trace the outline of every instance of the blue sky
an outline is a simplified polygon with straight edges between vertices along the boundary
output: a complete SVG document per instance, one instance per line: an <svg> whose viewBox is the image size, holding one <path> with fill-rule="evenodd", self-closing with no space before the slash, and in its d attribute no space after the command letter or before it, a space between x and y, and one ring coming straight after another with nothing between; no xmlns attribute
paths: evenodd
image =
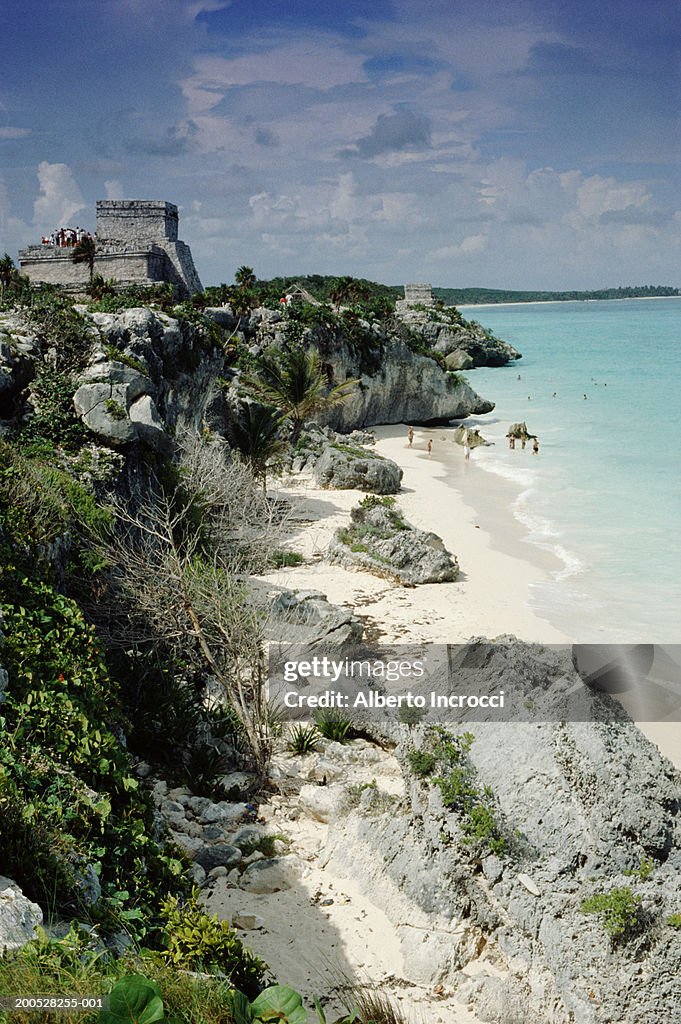
<svg viewBox="0 0 681 1024"><path fill-rule="evenodd" d="M637 283L681 283L681 51L679 10L675 0L516 0L349 0L328 5L312 0L4 0L0 8L0 250L11 253L64 223L93 227L96 198L164 198L180 206L181 236L190 244L204 284L230 281L239 264L251 264L260 278L282 273L347 273L392 283L426 279L437 285L530 288L584 288Z"/></svg>

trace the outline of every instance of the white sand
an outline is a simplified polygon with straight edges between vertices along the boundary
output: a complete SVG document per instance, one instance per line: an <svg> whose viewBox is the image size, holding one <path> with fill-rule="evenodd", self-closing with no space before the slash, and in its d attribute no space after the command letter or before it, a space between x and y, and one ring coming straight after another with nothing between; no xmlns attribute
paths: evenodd
<svg viewBox="0 0 681 1024"><path fill-rule="evenodd" d="M509 483L475 466L475 451L471 463L464 463L462 448L454 445L451 430L417 430L413 447L408 447L405 426L377 428L377 451L399 463L405 472L398 502L406 519L417 527L435 532L459 561L462 575L453 583L406 588L362 571L354 572L322 560L335 529L348 524L349 512L364 495L358 491L320 491L308 477L295 476L280 488L295 499L295 511L287 544L306 558L304 565L270 574L266 579L287 588L320 590L335 604L350 606L363 621L370 639L460 643L471 637L512 634L526 641L567 644L571 641L529 607L530 588L563 567L556 557L528 543L522 526L511 516ZM331 1019L341 1008L334 986L338 971L374 986L389 995L411 1021L450 1024L477 1024L471 1006L460 1003L453 991L423 988L409 980L409 966L403 962L398 930L359 885L339 875L320 854L328 827L295 811L295 798L274 796L259 808L270 825L292 838L292 849L308 864L300 883L288 891L269 895L251 895L219 878L206 900L210 909L230 919L239 914L262 914L264 928L243 933L244 941L269 962L276 975L303 992L308 1002L313 992L324 997ZM681 770L681 725L666 723L644 723L642 729ZM433 457L427 457L426 439L433 438ZM391 769L386 762L376 774L380 778ZM479 526L479 509L490 534ZM470 971L490 966L473 962Z"/></svg>
<svg viewBox="0 0 681 1024"><path fill-rule="evenodd" d="M456 643L474 636L494 637L508 632L527 641L554 643L568 642L558 630L532 612L528 603L530 585L548 577L551 570L561 568L558 560L522 542L522 529L499 498L503 483L471 464L464 465L461 453L460 483L472 489L471 499L498 502L505 549L519 548L518 558L492 547L491 537L476 523L476 513L447 481L448 470L437 459L438 448L453 447L451 430L417 430L412 449L407 446L405 427L377 427L377 451L399 463L405 472L398 501L406 519L418 528L434 531L459 561L461 573L457 582L406 588L364 572L355 572L320 561L337 528L347 524L349 511L364 495L358 491L333 491L317 489L309 478L296 478L283 488L285 493L297 495L300 527L290 535L290 546L316 562L270 574L266 579L286 587L322 590L333 603L349 605L387 642L415 640ZM426 438L434 437L434 457L427 458Z"/></svg>

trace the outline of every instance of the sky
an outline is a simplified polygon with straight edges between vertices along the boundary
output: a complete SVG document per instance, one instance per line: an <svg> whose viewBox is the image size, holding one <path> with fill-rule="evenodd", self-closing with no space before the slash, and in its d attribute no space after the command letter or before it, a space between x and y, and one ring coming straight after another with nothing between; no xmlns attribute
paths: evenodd
<svg viewBox="0 0 681 1024"><path fill-rule="evenodd" d="M249 264L261 279L280 274L349 274L393 284L424 280L438 286L531 289L594 288L647 283L681 285L681 17L675 0L353 0L0 0L0 253L16 251L62 225L93 228L97 198L163 199L179 205L181 238L190 244L203 284L231 282L237 266Z"/></svg>

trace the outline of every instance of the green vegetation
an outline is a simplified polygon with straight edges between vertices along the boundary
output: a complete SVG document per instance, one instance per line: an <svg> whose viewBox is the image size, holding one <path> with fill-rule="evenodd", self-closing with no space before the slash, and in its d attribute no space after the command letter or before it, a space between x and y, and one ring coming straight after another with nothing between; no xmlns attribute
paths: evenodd
<svg viewBox="0 0 681 1024"><path fill-rule="evenodd" d="M433 773L437 764L437 760L436 755L432 752L413 749L409 751L407 758L410 769L417 778L422 779L430 777Z"/></svg>
<svg viewBox="0 0 681 1024"><path fill-rule="evenodd" d="M673 913L667 916L667 924L671 927L676 930L681 930L681 913Z"/></svg>
<svg viewBox="0 0 681 1024"><path fill-rule="evenodd" d="M120 421L124 420L127 416L126 409L118 402L115 399L107 398L104 403L106 412L113 420Z"/></svg>
<svg viewBox="0 0 681 1024"><path fill-rule="evenodd" d="M408 531L410 527L392 497L369 494L351 511L351 521L349 526L338 531L338 539L355 553L366 553L375 561L387 563L387 559L379 552L374 551L375 541L388 539L394 536L396 532ZM383 510L385 514L379 522L375 522L371 513L378 509Z"/></svg>
<svg viewBox="0 0 681 1024"><path fill-rule="evenodd" d="M249 995L256 993L268 966L245 948L227 921L220 921L216 915L208 915L200 906L195 892L182 906L176 897L170 897L162 904L162 914L165 924L165 956L168 962L179 967L208 971L216 970L229 979L231 983Z"/></svg>
<svg viewBox="0 0 681 1024"><path fill-rule="evenodd" d="M306 351L299 346L266 353L258 359L255 372L246 378L245 383L255 396L277 409L292 424L290 443L295 444L301 432L304 421L319 412L330 408L346 400L356 383L353 379L345 381L330 388L328 379L316 350Z"/></svg>
<svg viewBox="0 0 681 1024"><path fill-rule="evenodd" d="M341 743L345 743L353 738L354 729L352 720L336 710L324 710L315 715L315 724L317 729L321 736L329 740Z"/></svg>
<svg viewBox="0 0 681 1024"><path fill-rule="evenodd" d="M426 747L421 750L412 749L408 755L408 762L411 769L418 778L428 779L440 789L444 806L457 815L463 838L463 844L471 847L475 853L485 850L500 855L506 852L508 843L499 816L493 792L489 786L480 786L477 777L477 772L468 755L475 738L471 732L452 734L440 726L429 728L426 734ZM433 775L437 768L441 774Z"/></svg>
<svg viewBox="0 0 681 1024"><path fill-rule="evenodd" d="M319 737L319 733L315 725L311 725L307 726L299 724L291 729L287 742L287 750L293 754L300 756L304 756L317 751L317 744Z"/></svg>
<svg viewBox="0 0 681 1024"><path fill-rule="evenodd" d="M499 289L473 288L458 289L454 288L433 288L433 294L449 305L465 305L546 301L576 301L617 299L659 296L678 296L681 292L676 286L641 285L593 290L551 291L518 291Z"/></svg>
<svg viewBox="0 0 681 1024"><path fill-rule="evenodd" d="M629 887L617 887L606 893L598 893L584 900L581 905L581 910L585 913L595 913L600 916L603 927L610 937L614 944L631 938L640 932L643 926L642 900L640 896L636 896Z"/></svg>
<svg viewBox="0 0 681 1024"><path fill-rule="evenodd" d="M273 568L291 567L298 566L304 563L304 556L299 552L288 550L275 550L272 554L271 561Z"/></svg>
<svg viewBox="0 0 681 1024"><path fill-rule="evenodd" d="M111 344L104 345L104 351L108 359L113 362L117 362L130 368L135 370L144 376L148 376L148 370L145 364L141 360L122 351Z"/></svg>
<svg viewBox="0 0 681 1024"><path fill-rule="evenodd" d="M629 869L624 871L625 876L635 877L645 882L653 874L654 868L654 861L650 858L644 856L638 868L633 870Z"/></svg>

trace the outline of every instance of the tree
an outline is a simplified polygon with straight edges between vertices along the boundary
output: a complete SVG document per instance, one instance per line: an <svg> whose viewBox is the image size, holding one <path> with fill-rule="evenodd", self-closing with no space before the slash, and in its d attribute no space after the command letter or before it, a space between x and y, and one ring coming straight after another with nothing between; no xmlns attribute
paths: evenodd
<svg viewBox="0 0 681 1024"><path fill-rule="evenodd" d="M90 282L93 280L96 251L96 244L94 240L91 236L87 235L80 240L73 249L72 258L73 263L77 264L86 263L88 267Z"/></svg>
<svg viewBox="0 0 681 1024"><path fill-rule="evenodd" d="M229 431L229 442L241 453L256 479L262 481L263 489L266 489L267 472L273 460L285 450L286 444L281 435L281 429L285 418L274 408L253 403L242 402L232 415Z"/></svg>
<svg viewBox="0 0 681 1024"><path fill-rule="evenodd" d="M18 272L12 259L6 251L0 262L0 301L4 300L6 291L14 283L18 276Z"/></svg>
<svg viewBox="0 0 681 1024"><path fill-rule="evenodd" d="M235 273L235 281L238 286L243 289L252 289L255 285L257 279L252 267L241 265Z"/></svg>
<svg viewBox="0 0 681 1024"><path fill-rule="evenodd" d="M106 563L109 593L98 605L105 608L109 619L98 625L111 644L127 651L163 648L171 663L181 666L185 678L213 679L221 689L226 704L238 719L257 771L264 774L272 745L265 689L264 627L267 613L248 581L250 575L267 567L283 528L280 510L263 494L246 465L231 457L226 445L191 435L180 441L182 450L174 485L153 478L125 501L114 502L115 530L97 546Z"/></svg>
<svg viewBox="0 0 681 1024"><path fill-rule="evenodd" d="M348 380L330 389L318 354L315 350L307 351L299 346L265 352L259 359L255 372L245 377L245 382L255 395L279 410L292 424L291 442L296 443L304 422L319 412L325 411L345 401L357 384L357 380Z"/></svg>
<svg viewBox="0 0 681 1024"><path fill-rule="evenodd" d="M330 296L338 311L341 305L348 303L357 302L365 300L369 297L370 293L368 286L362 282L349 275L338 278Z"/></svg>

